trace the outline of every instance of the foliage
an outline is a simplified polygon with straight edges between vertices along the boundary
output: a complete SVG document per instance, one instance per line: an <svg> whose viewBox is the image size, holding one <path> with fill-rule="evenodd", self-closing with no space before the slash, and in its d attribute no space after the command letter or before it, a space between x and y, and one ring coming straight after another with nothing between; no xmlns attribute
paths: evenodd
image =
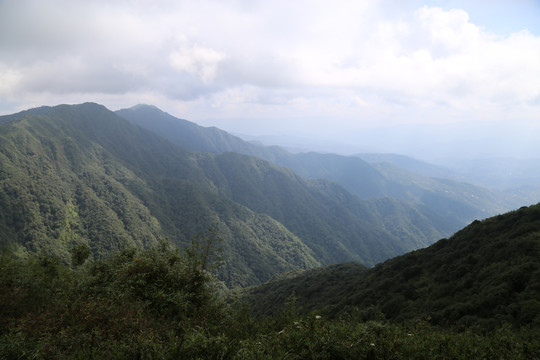
<svg viewBox="0 0 540 360"><path fill-rule="evenodd" d="M280 279L246 290L242 296L253 305L255 312L259 314L274 313L279 310L275 304L282 304L292 292L298 297L300 308L324 310L326 316L334 317L351 312L358 311L363 320L386 319L403 322L427 319L433 324L453 327L460 329L475 326L487 329L507 324L518 327L539 327L540 320L540 204L481 221L476 221L449 239L444 239L425 249L419 250L394 258L367 270L362 270L359 265L345 264L315 271L302 273L290 279Z"/></svg>
<svg viewBox="0 0 540 360"><path fill-rule="evenodd" d="M72 250L71 264L74 266L79 266L83 264L91 254L91 251L90 247L86 244L80 244L75 246Z"/></svg>
<svg viewBox="0 0 540 360"><path fill-rule="evenodd" d="M183 252L163 241L158 245L146 250L127 248L109 258L87 263L75 271L63 265L53 256L32 257L24 261L14 257L6 251L2 255L0 266L1 310L0 353L9 358L30 354L38 358L76 358L101 357L130 358L137 355L156 357L181 349L183 340L193 328L205 328L210 335L215 325L222 317L223 310L213 288L211 275L200 266L206 259L190 249Z"/></svg>
<svg viewBox="0 0 540 360"><path fill-rule="evenodd" d="M313 257L313 252L294 234L269 216L256 213L216 192L215 185L202 172L202 165L211 167L212 161L206 165L206 156L189 153L157 136L125 121L98 104L39 108L11 116L0 124L0 234L0 247L13 243L22 257L42 250L56 254L66 263L79 260L70 256L71 249L88 244L95 258L105 257L125 247L147 248L156 245L160 237L166 237L181 248L189 246L191 238L216 222L220 223L220 231L223 235L223 253L226 258L220 272L228 286L248 285L265 281L277 272L320 265Z"/></svg>
<svg viewBox="0 0 540 360"><path fill-rule="evenodd" d="M138 105L132 108L116 111L118 115L157 134L190 151L203 151L223 155L215 157L217 165L212 168L212 175L219 175L225 182L213 180L222 191L232 195L235 200L255 211L269 214L305 241L314 241L308 244L323 263L356 260L370 266L387 258L389 254L398 254L426 246L443 237L450 235L476 217L483 218L514 206L515 202L502 194L492 192L467 184L425 177L399 170L373 166L354 156L310 153L292 154L278 147L267 147L247 142L216 128L205 128L185 120L178 119L152 106ZM253 158L237 154L254 156L280 166L286 166L297 174L310 179L327 179L341 186L337 186L326 181L315 181L303 182L292 191L285 188L291 185L283 180L283 174L263 161L256 162ZM351 194L370 201L359 202ZM327 212L321 202L332 207ZM350 233L355 234L355 240L351 241ZM282 190L289 195L283 198ZM314 219L306 224L307 217ZM374 243L368 239L378 239Z"/></svg>
<svg viewBox="0 0 540 360"><path fill-rule="evenodd" d="M187 247L192 237L219 221L223 242L223 264L218 274L229 288L265 282L278 273L343 261L358 261L370 265L428 244L440 237L432 223L439 220L425 217L421 210L402 202L361 201L338 185L322 180L307 180L286 169L253 157L230 153L217 155L191 152L129 122L97 103L38 108L0 118L0 247L13 244L21 258L42 251L55 254L64 262L77 264L82 259L70 257L72 249L87 244L96 260L127 247L148 248L156 245L159 238L168 238L175 245ZM235 149L235 139L213 130L206 144L217 146L225 142ZM205 132L193 128L191 141L203 136Z"/></svg>
<svg viewBox="0 0 540 360"><path fill-rule="evenodd" d="M230 152L258 157L280 166L286 166L299 175L309 179L326 179L338 184L351 193L363 199L370 199L370 210L380 214L378 218L383 220L379 224L394 235L406 241L421 243L407 249L409 250L428 245L441 238L450 235L474 219L497 214L525 203L529 203L530 196L510 196L504 192L485 189L458 181L448 179L456 176L443 169L401 156L388 154L383 155L367 156L368 163L359 156L344 156L333 154L321 154L312 152L294 154L276 146L269 147L245 141L216 128L205 128L188 121L176 118L152 106L138 105L132 108L116 111L118 115L167 139L190 151L208 152L218 154Z"/></svg>
<svg viewBox="0 0 540 360"><path fill-rule="evenodd" d="M254 314L266 316L279 313L290 296L294 295L299 311L306 313L317 310L322 310L334 304L344 295L346 290L355 285L358 278L363 276L368 268L358 263L348 262L306 270L299 270L277 276L270 281L262 285L241 289L231 293L250 304Z"/></svg>
<svg viewBox="0 0 540 360"><path fill-rule="evenodd" d="M432 326L424 320L407 325L378 321L364 321L356 314L332 320L316 312L300 314L294 297L289 299L284 310L273 316L254 318L242 303L225 304L213 286L212 276L201 267L206 261L199 250L205 248L204 239L201 247L183 252L164 241L148 250L123 249L107 259L88 261L75 270L63 265L51 255L31 257L21 261L5 250L0 256L0 354L2 358L70 359L74 358L161 359L195 358L216 359L405 359L475 359L531 359L540 356L540 336L539 327L518 330L506 325L485 333L472 328L457 332Z"/></svg>

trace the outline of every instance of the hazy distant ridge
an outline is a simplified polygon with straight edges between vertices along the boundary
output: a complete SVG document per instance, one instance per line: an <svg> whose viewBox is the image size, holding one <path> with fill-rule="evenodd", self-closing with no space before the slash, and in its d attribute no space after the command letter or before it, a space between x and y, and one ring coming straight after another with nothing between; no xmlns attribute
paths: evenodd
<svg viewBox="0 0 540 360"><path fill-rule="evenodd" d="M134 108L124 109L116 112L121 116L158 134L191 151L202 151L216 153L231 151L259 157L279 165L289 167L301 176L314 179L326 179L336 182L352 193L364 199L386 197L390 197L398 201L408 202L410 207L419 206L424 216L437 217L434 224L441 234L449 235L474 219L481 219L528 203L526 198L513 196L500 192L495 192L463 182L465 178L449 170L400 155L382 154L362 154L355 156L347 156L332 154L321 154L313 152L293 154L279 147L267 147L245 141L216 128L205 128L188 121L178 119L154 107L142 105Z"/></svg>

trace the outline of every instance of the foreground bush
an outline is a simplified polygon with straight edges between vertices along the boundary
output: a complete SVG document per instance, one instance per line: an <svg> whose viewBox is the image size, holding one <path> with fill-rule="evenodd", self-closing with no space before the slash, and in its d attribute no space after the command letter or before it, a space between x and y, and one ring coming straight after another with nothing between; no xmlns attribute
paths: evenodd
<svg viewBox="0 0 540 360"><path fill-rule="evenodd" d="M163 243L149 250L126 249L105 260L89 262L78 256L77 267L72 269L51 256L37 256L24 261L16 259L6 251L0 257L0 357L7 359L74 359L178 359L182 358L221 359L498 359L540 359L540 331L536 328L515 329L506 326L485 334L479 329L456 332L432 326L425 320L406 325L378 322L364 322L353 316L331 321L315 313L299 315L292 300L283 312L273 317L254 318L247 309L239 304L227 305L220 300L207 267L208 246L195 246L184 252Z"/></svg>

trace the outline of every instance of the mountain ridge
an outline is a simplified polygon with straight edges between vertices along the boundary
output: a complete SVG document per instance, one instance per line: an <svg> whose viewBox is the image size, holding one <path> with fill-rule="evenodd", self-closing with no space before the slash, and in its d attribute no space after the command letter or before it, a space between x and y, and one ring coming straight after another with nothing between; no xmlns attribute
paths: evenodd
<svg viewBox="0 0 540 360"><path fill-rule="evenodd" d="M98 258L125 246L149 247L165 236L178 245L187 245L192 237L218 222L223 236L224 265L220 275L230 286L243 286L263 281L280 272L340 261L357 260L372 265L385 259L429 243L432 239L418 237L418 232L432 235L438 232L426 221L424 230L412 225L409 220L387 224L375 220L372 213L373 203L360 200L338 185L324 180L309 180L296 175L293 171L250 156L232 153L216 154L191 152L147 130L133 124L97 103L40 108L0 118L0 201L5 205L0 212L1 243L15 242L21 254L30 251L51 251L69 262L69 250L79 243L88 243ZM388 207L398 218L407 215L396 207Z"/></svg>
<svg viewBox="0 0 540 360"><path fill-rule="evenodd" d="M172 235L176 244L187 244L190 238L221 218L223 231L238 240L258 239L258 246L247 248L227 246L224 250L229 256L222 272L230 274L231 282L244 285L254 281L268 270L281 271L299 266L314 266L318 263L298 238L269 217L253 213L248 209L225 198L214 195L207 189L209 182L196 165L196 157L147 131L129 124L104 108L90 104L82 104L73 115L73 107L51 108L49 115L22 115L22 120L10 122L11 134L2 132L2 215L3 243L14 242L30 251L52 251L67 259L71 247L79 243L89 243L96 256L103 256L124 246L146 247L156 243L159 238ZM292 265L268 246L273 240L282 239L275 244L285 248L290 247L291 255L298 259ZM183 194L182 201L189 203L190 208L167 203L171 200L163 195L175 189ZM241 259L245 256L259 258L250 268ZM69 214L76 220L69 223L70 231L64 232ZM101 133L95 127L101 120L106 126ZM152 149L156 151L161 147L160 157L153 156ZM160 177L148 176L153 172L162 172ZM183 218L184 224L177 223L179 213ZM91 141L98 139L105 148ZM82 131L72 132L80 124ZM119 132L125 136L120 138L113 136ZM261 225L275 232L261 229L257 230ZM158 211L166 204L166 211ZM84 113L90 117L84 122ZM249 226L253 221L259 226ZM60 241L63 233L67 235Z"/></svg>
<svg viewBox="0 0 540 360"><path fill-rule="evenodd" d="M136 108L117 110L119 115L160 135L189 150L217 153L232 151L261 158L280 166L286 166L302 176L311 179L326 179L337 183L353 194L363 199L390 197L413 205L428 217L435 213L443 223L435 224L443 238L450 235L475 219L481 219L528 204L529 197L518 194L508 194L489 190L463 182L458 175L452 175L450 171L402 156L380 155L365 155L348 156L310 152L293 154L279 147L267 147L247 142L222 130L202 127L186 120L180 120L156 108ZM405 162L409 164L403 168L392 167L389 163ZM450 179L435 178L424 175L448 175ZM196 136L199 140L197 147L190 147ZM370 160L371 164L363 160L362 156ZM418 173L412 173L415 168Z"/></svg>
<svg viewBox="0 0 540 360"><path fill-rule="evenodd" d="M365 320L384 318L393 321L417 321L423 319L440 326L465 328L476 325L486 329L495 328L504 323L520 326L540 326L540 208L540 203L480 221L476 221L458 232L448 239L443 239L430 246L388 260L368 270L354 263L335 265L313 270L299 272L272 280L265 284L244 290L243 298L251 304L256 315L276 313L291 295L295 295L297 305L305 311L319 311L330 317L341 316L353 313Z"/></svg>

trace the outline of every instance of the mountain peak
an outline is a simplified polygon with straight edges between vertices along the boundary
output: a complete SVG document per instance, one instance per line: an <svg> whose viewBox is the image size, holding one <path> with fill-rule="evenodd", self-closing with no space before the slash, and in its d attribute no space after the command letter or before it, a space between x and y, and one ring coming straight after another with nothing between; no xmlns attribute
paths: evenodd
<svg viewBox="0 0 540 360"><path fill-rule="evenodd" d="M44 115L49 114L53 111L56 111L66 109L71 109L94 108L98 108L109 111L106 107L100 104L91 102L86 102L79 104L60 104L53 106L42 106L36 107L21 111L17 113L6 115L0 116L0 122L4 122L23 117L27 115Z"/></svg>
<svg viewBox="0 0 540 360"><path fill-rule="evenodd" d="M124 110L155 110L163 112L162 110L157 107L153 105L147 104L142 104L140 103L126 109L121 109Z"/></svg>

